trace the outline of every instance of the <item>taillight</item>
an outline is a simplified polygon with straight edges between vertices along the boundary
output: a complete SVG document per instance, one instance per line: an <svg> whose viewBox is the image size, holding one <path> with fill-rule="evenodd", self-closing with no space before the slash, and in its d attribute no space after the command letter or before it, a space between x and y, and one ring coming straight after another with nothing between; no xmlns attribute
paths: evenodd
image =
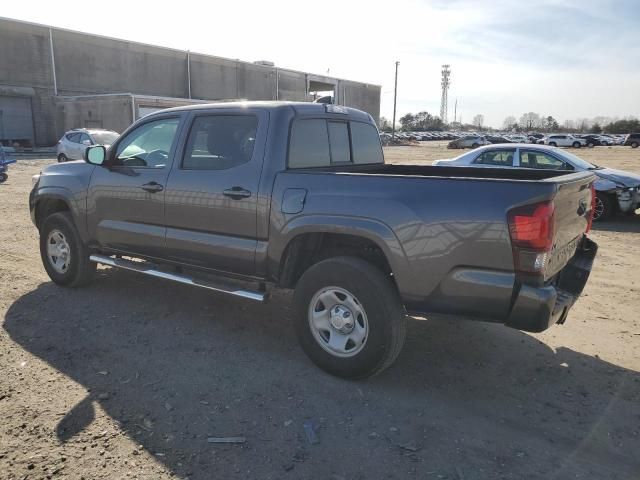
<svg viewBox="0 0 640 480"><path fill-rule="evenodd" d="M585 233L589 233L592 227L593 220L595 212L596 202L596 196L595 185L593 181L590 185L591 195L591 207L589 212L588 213L588 221L587 228Z"/></svg>
<svg viewBox="0 0 640 480"><path fill-rule="evenodd" d="M552 248L555 231L555 208L554 203L550 201L515 208L509 211L507 215L515 266L516 270L529 273L542 273L546 264L548 255Z"/></svg>

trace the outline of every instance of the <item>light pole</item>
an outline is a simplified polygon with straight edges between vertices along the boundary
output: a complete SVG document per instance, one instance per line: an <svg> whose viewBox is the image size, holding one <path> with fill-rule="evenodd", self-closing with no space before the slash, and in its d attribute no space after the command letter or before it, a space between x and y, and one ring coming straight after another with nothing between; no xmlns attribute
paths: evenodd
<svg viewBox="0 0 640 480"><path fill-rule="evenodd" d="M398 68L399 62L400 61L396 61L395 64L395 76L394 97L393 117L392 124L392 140L395 139L396 114L397 89Z"/></svg>

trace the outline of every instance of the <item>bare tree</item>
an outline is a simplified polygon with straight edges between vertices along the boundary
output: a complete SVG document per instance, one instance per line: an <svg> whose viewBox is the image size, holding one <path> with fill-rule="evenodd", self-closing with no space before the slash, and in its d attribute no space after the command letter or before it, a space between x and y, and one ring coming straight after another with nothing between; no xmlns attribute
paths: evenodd
<svg viewBox="0 0 640 480"><path fill-rule="evenodd" d="M477 127L480 131L481 130L484 122L484 115L480 114L478 114L474 116L473 121L473 125Z"/></svg>
<svg viewBox="0 0 640 480"><path fill-rule="evenodd" d="M519 124L522 129L526 131L531 130L540 125L540 119L541 121L540 115L534 112L530 112L523 114L520 118Z"/></svg>
<svg viewBox="0 0 640 480"><path fill-rule="evenodd" d="M513 116L508 116L504 119L503 124L503 129L505 130L509 130L513 129L514 124L518 123L517 122L515 117Z"/></svg>

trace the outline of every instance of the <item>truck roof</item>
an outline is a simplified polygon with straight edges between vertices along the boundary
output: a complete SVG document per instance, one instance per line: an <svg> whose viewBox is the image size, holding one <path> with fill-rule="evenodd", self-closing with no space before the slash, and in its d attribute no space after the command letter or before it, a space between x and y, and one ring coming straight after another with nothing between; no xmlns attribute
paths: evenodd
<svg viewBox="0 0 640 480"><path fill-rule="evenodd" d="M291 109L295 112L295 115L304 116L323 115L327 114L338 115L346 115L347 118L375 123L371 115L365 112L354 108L337 105L319 103L301 102L277 101L239 101L235 102L222 102L201 104L176 107L161 110L148 115L150 116L167 112L217 109L246 108L260 109L272 111L274 110ZM341 112L330 112L331 107Z"/></svg>

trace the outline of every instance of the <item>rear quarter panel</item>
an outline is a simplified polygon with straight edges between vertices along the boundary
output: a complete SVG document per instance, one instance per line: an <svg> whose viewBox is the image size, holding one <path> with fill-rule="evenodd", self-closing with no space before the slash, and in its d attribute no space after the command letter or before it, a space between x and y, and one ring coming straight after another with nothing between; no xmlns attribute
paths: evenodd
<svg viewBox="0 0 640 480"><path fill-rule="evenodd" d="M454 178L363 175L344 173L313 173L289 171L278 174L275 180L271 213L269 256L270 271L278 263L287 243L298 234L312 229L316 219L324 218L322 228L331 231L354 234L374 224L378 229L369 229L369 237L381 246L389 261L402 296L405 302L421 301L437 289L441 281L457 267L473 267L509 272L513 272L513 261L506 217L507 211L514 206L552 198L556 189L556 184L540 182L484 180L465 178ZM282 214L281 203L284 191L289 188L301 188L308 191L303 211L296 214ZM326 217L339 218L340 222L326 221Z"/></svg>

